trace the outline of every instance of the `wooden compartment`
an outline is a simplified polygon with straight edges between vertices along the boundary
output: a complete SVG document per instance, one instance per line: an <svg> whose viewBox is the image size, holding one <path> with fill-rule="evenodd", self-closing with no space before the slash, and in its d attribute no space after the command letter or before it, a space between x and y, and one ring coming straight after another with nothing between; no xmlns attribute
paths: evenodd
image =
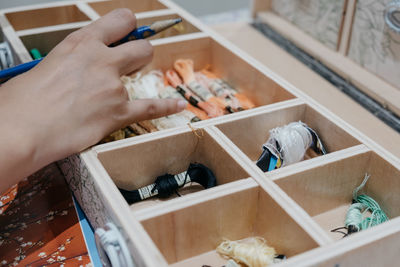
<svg viewBox="0 0 400 267"><path fill-rule="evenodd" d="M167 262L173 266L201 266L205 265L216 266L223 266L227 261L219 256L215 249L224 239L235 240L256 236L261 236L267 240L268 245L274 247L277 253L286 255L288 258L318 246L316 242L264 191L254 183L236 192L230 192L210 200L193 204L183 208L151 218L143 220L142 224L165 258Z"/></svg>
<svg viewBox="0 0 400 267"><path fill-rule="evenodd" d="M48 32L39 33L22 36L20 38L22 42L28 51L35 48L39 50L43 57L50 52L53 48L67 37L71 33L79 29L80 28L68 28L70 29L59 30Z"/></svg>
<svg viewBox="0 0 400 267"><path fill-rule="evenodd" d="M125 145L121 148L107 150L98 154L98 158L112 179L118 187L128 190L134 190L153 183L158 176L168 173L173 174L177 174L187 170L189 164L195 162L203 164L212 170L217 179L217 185L224 184L251 176L204 130L197 130L196 133L190 131L162 138L158 138L150 141L137 143L133 145ZM136 203L133 206L140 208L158 203L164 201L158 198L153 198L148 200ZM204 189L200 185L187 188L183 188L178 192L183 195ZM171 198L177 197L175 193Z"/></svg>
<svg viewBox="0 0 400 267"><path fill-rule="evenodd" d="M166 9L166 7L157 0L145 0L147 1L139 0L113 0L109 1L97 1L88 4L101 16L102 16L115 9L120 8L127 8L131 10L135 13L143 12L161 9Z"/></svg>
<svg viewBox="0 0 400 267"><path fill-rule="evenodd" d="M212 72L229 83L235 89L243 93L253 101L258 106L270 104L295 98L294 96L268 77L237 55L211 38L207 37L189 38L181 40L176 40L176 42L166 42L155 46L153 60L143 71L144 72L154 69L160 69L163 71L173 68L173 64L177 59L184 58L189 58L194 60L194 67L196 71L206 67L210 66Z"/></svg>
<svg viewBox="0 0 400 267"><path fill-rule="evenodd" d="M85 21L91 21L84 13L80 11L76 5L69 5L65 6L50 7L41 9L37 9L7 13L5 14L10 23L16 31L56 25L63 24Z"/></svg>
<svg viewBox="0 0 400 267"><path fill-rule="evenodd" d="M279 178L274 180L288 195L304 208L307 213L324 229L328 232L333 239L340 239L343 235L339 233L330 233L331 230L344 225L345 216L348 208L352 202L352 194L354 189L360 185L363 180L366 173L371 175L364 188L360 193L364 193L368 195L378 202L389 218L393 218L400 215L400 196L399 192L400 184L400 170L390 164L374 152L368 151L346 158L335 160L329 163L314 167L300 173Z"/></svg>
<svg viewBox="0 0 400 267"><path fill-rule="evenodd" d="M59 43L67 37L71 33L77 30L84 25L76 25L72 27L62 27L60 26L55 29L53 29L42 31L39 29L26 31L21 34L20 38L27 50L29 51L34 48L36 48L44 55L48 53ZM191 33L200 31L197 28L187 21L184 20L179 26L173 27L156 35L149 39L151 40L185 34ZM161 20L168 19L178 18L179 16L175 14L171 14L167 15L159 16L137 19L137 25L140 26L144 25L148 25L155 21Z"/></svg>
<svg viewBox="0 0 400 267"><path fill-rule="evenodd" d="M269 136L269 131L274 128L283 126L291 122L299 121L303 122L316 131L323 143L328 153L336 151L359 144L357 140L338 126L322 115L307 105L303 104L282 109L238 119L220 123L216 125L221 131L253 161L256 161L262 153L262 146L267 140ZM306 154L305 159L317 156L315 152L309 149Z"/></svg>

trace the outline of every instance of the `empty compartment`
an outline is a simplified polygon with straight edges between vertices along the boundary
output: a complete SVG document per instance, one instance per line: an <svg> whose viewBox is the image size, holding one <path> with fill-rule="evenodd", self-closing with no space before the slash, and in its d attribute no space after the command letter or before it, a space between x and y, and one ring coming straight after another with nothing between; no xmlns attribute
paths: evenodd
<svg viewBox="0 0 400 267"><path fill-rule="evenodd" d="M306 171L275 180L275 182L311 216L328 232L333 239L339 239L344 236L339 233L331 233L330 231L339 227L344 226L345 219L347 211L352 202L352 198L353 190L359 186L363 180L366 173L371 175L365 186L360 192L373 198L380 206L389 218L393 218L400 215L400 170L390 164L374 152L365 152L354 156L329 163L322 166L312 168Z"/></svg>
<svg viewBox="0 0 400 267"><path fill-rule="evenodd" d="M112 0L110 1L101 1L89 3L92 8L101 16L102 16L115 9L120 8L127 8L131 10L135 13L163 9L167 8L157 0L145 0L147 1L139 0Z"/></svg>
<svg viewBox="0 0 400 267"><path fill-rule="evenodd" d="M50 26L69 23L85 21L89 21L91 20L74 5L67 6L63 6L30 10L8 13L6 15L7 18L16 31L41 27Z"/></svg>
<svg viewBox="0 0 400 267"><path fill-rule="evenodd" d="M188 132L163 138L98 153L98 157L110 176L118 187L128 190L135 190L154 183L157 177L167 173L175 175L187 170L190 163L199 163L203 164L213 171L217 181L217 185L228 183L239 179L248 178L250 175L210 136L205 131L198 137L194 132ZM155 197L147 200L135 203L131 208L139 208L152 205L164 200ZM192 186L184 187L179 190L179 194L183 195L205 189L194 182ZM174 198L178 195L173 193L170 198Z"/></svg>
<svg viewBox="0 0 400 267"><path fill-rule="evenodd" d="M220 256L215 249L224 239L235 240L258 236L264 238L269 246L273 247L277 254L283 254L288 258L318 246L314 240L260 187L253 185L236 192L227 193L226 195L155 217L142 221L144 227L169 264L176 266L223 266L227 260Z"/></svg>
<svg viewBox="0 0 400 267"><path fill-rule="evenodd" d="M79 29L77 27L73 29L68 29L56 31L34 34L22 36L20 38L27 50L30 51L33 49L37 49L41 54L43 56L47 55L52 49L62 41L71 33Z"/></svg>
<svg viewBox="0 0 400 267"><path fill-rule="evenodd" d="M80 28L69 28L67 29L57 30L55 31L43 32L26 35L21 36L20 38L28 51L35 48L39 50L42 55L48 54L56 45L62 41L71 33L79 29ZM155 39L167 37L196 32L200 31L187 21L183 21L183 22L160 33L148 39ZM172 14L172 15L159 16L155 17L139 19L137 22L138 26L149 25L155 21L162 20L178 18L180 16Z"/></svg>
<svg viewBox="0 0 400 267"><path fill-rule="evenodd" d="M301 121L305 123L317 132L328 153L336 151L360 144L356 139L322 115L307 105L303 104L291 107L261 114L218 124L217 127L237 146L253 161L257 160L263 151L262 146L268 139L270 135L269 131L276 127L281 127L292 122ZM305 159L314 157L318 155L312 149L308 149Z"/></svg>
<svg viewBox="0 0 400 267"><path fill-rule="evenodd" d="M270 104L295 98L293 95L284 89L264 74L235 54L209 37L204 37L163 44L155 46L153 60L143 71L144 72L154 69L159 69L163 71L173 68L174 62L178 59L192 59L194 63L195 72L209 66L211 71L219 77L227 82L234 88L248 97L258 106Z"/></svg>

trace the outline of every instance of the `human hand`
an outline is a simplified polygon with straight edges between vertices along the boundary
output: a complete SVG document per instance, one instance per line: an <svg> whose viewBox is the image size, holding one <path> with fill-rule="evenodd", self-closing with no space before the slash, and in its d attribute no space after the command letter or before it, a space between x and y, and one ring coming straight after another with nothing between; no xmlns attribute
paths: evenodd
<svg viewBox="0 0 400 267"><path fill-rule="evenodd" d="M1 132L0 141L0 190L35 171L51 162L81 151L99 141L108 134L131 123L163 116L181 111L185 108L187 102L172 99L158 100L137 100L129 103L127 93L120 80L120 76L131 73L149 62L152 57L152 47L148 41L140 40L129 42L112 48L107 46L121 39L136 27L136 19L128 9L119 9L108 14L89 25L71 34L48 54L43 61L32 70L9 81L0 88L0 128Z"/></svg>

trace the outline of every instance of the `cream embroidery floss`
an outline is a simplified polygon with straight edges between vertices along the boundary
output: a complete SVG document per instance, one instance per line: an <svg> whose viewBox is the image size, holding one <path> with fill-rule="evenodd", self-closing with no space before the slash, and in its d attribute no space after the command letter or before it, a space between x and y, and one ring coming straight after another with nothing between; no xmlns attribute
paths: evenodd
<svg viewBox="0 0 400 267"><path fill-rule="evenodd" d="M139 74L133 78L124 78L124 81L127 82L126 87L131 98L129 99L160 98L159 93L160 92L164 91L164 76L162 72L158 70L153 70L145 75L141 75ZM151 122L158 130L162 130L184 125L191 120L188 120L184 117L178 114L174 114L169 116L151 120Z"/></svg>
<svg viewBox="0 0 400 267"><path fill-rule="evenodd" d="M235 260L235 262L242 264L249 267L265 267L273 264L276 256L276 252L274 248L268 246L265 239L261 237L254 237L235 241L225 240L217 247L216 251L221 255L229 258Z"/></svg>

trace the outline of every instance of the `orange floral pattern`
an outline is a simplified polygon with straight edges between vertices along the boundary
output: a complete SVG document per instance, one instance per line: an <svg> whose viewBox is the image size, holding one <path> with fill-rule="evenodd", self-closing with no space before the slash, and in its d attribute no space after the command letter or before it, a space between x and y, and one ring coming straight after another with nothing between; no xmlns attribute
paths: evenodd
<svg viewBox="0 0 400 267"><path fill-rule="evenodd" d="M57 166L52 164L12 187L0 196L0 266L92 266L90 260L69 188Z"/></svg>

